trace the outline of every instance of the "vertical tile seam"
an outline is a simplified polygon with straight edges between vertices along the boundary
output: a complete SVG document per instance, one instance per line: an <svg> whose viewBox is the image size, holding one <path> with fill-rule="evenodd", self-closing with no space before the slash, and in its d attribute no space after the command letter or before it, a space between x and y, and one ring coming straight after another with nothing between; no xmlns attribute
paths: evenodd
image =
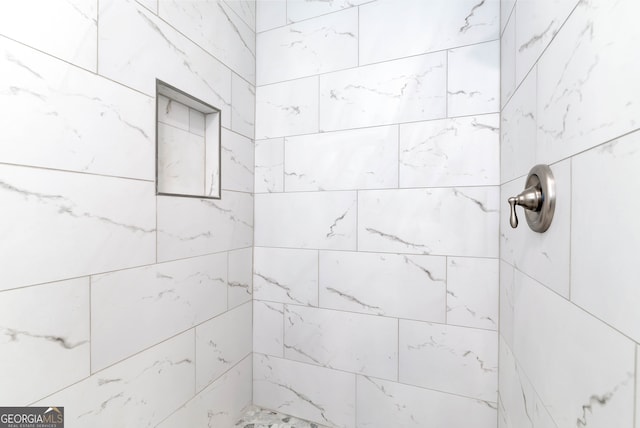
<svg viewBox="0 0 640 428"><path fill-rule="evenodd" d="M634 355L635 359L634 364L634 385L633 416L633 427L638 428L637 419L638 419L637 415L638 411L638 346L639 346L636 342L635 347L635 351Z"/></svg>
<svg viewBox="0 0 640 428"><path fill-rule="evenodd" d="M92 314L92 275L89 275L89 286L88 284L89 290L89 352L89 376L91 376L93 369L92 365L93 351L93 347Z"/></svg>
<svg viewBox="0 0 640 428"><path fill-rule="evenodd" d="M96 69L95 74L99 74L99 31L100 25L99 27L100 9L100 0L96 0L96 54Z"/></svg>

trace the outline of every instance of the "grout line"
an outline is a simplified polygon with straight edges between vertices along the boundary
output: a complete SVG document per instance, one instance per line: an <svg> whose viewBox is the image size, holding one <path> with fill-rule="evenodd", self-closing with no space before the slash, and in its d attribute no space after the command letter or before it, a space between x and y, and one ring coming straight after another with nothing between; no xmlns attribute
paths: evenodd
<svg viewBox="0 0 640 428"><path fill-rule="evenodd" d="M341 193L348 192L352 193L357 192L371 192L402 191L418 191L445 190L484 189L500 189L501 185L497 184L484 184L479 185L454 185L446 186L424 187L404 187L398 188L394 187L374 188L362 188L340 189L331 189L319 190L315 189L303 190L292 190L281 192L261 192L255 194L257 195L283 195L306 194L322 194ZM236 191L239 193L249 193L247 192ZM520 177L511 181L516 181L522 177Z"/></svg>
<svg viewBox="0 0 640 428"><path fill-rule="evenodd" d="M94 349L93 350L94 343L93 343L92 308L93 304L92 299L92 277L90 276L88 277L89 297L89 355L89 369L90 376L93 372L93 355Z"/></svg>

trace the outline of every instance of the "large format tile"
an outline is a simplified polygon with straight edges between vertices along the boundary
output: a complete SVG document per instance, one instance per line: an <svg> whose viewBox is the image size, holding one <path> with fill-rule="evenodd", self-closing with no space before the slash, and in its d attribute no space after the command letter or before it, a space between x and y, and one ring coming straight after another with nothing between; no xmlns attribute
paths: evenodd
<svg viewBox="0 0 640 428"><path fill-rule="evenodd" d="M515 270L511 265L500 259L500 286L499 309L499 331L501 336L511 348L514 342L514 310L516 293L516 289L514 288Z"/></svg>
<svg viewBox="0 0 640 428"><path fill-rule="evenodd" d="M358 193L358 249L364 251L376 251L444 255L496 257L498 252L498 240L494 233L497 228L499 212L497 187L476 187L470 188L408 189L396 190L364 191Z"/></svg>
<svg viewBox="0 0 640 428"><path fill-rule="evenodd" d="M284 350L285 358L332 368L393 380L397 379L398 363L398 320L390 318L290 305L285 305Z"/></svg>
<svg viewBox="0 0 640 428"><path fill-rule="evenodd" d="M499 2L494 0L485 1L469 0L459 0L455 2L444 0L405 0L401 2L394 0L379 0L360 7L360 64L365 64L430 52L499 39Z"/></svg>
<svg viewBox="0 0 640 428"><path fill-rule="evenodd" d="M430 427L467 428L471 426L475 428L494 428L496 424L496 409L494 404L446 393L371 378L363 376L357 376L357 404L358 428L385 428L394 427L419 428Z"/></svg>
<svg viewBox="0 0 640 428"><path fill-rule="evenodd" d="M400 125L400 187L420 187L494 185L499 184L499 118L497 114L480 116L438 120Z"/></svg>
<svg viewBox="0 0 640 428"><path fill-rule="evenodd" d="M354 374L268 356L255 353L254 358L253 398L254 404L268 408L273 408L294 416L339 428L355 428L355 417L356 383Z"/></svg>
<svg viewBox="0 0 640 428"><path fill-rule="evenodd" d="M638 168L640 160L640 133L636 132L611 143L595 148L573 158L572 169L571 254L571 297L573 301L604 321L636 340L640 340L640 315L637 309L640 304L640 291L638 287L637 263L640 256L640 226L637 220L637 214L640 204L636 197L640 191L640 175Z"/></svg>
<svg viewBox="0 0 640 428"><path fill-rule="evenodd" d="M97 371L225 311L227 307L227 258L225 253L194 258L92 276L91 288L92 372Z"/></svg>
<svg viewBox="0 0 640 428"><path fill-rule="evenodd" d="M516 82L516 58L515 47L516 27L515 18L511 17L500 39L500 77L501 99L500 107L503 107L513 94L519 82Z"/></svg>
<svg viewBox="0 0 640 428"><path fill-rule="evenodd" d="M254 178L253 166L254 164L254 145L252 140L239 134L223 128L221 134L221 149L222 173L221 182L223 190L231 190L243 192L253 192Z"/></svg>
<svg viewBox="0 0 640 428"><path fill-rule="evenodd" d="M255 183L254 188L256 193L261 193L282 192L284 189L284 138L278 138L269 140L258 140L255 144Z"/></svg>
<svg viewBox="0 0 640 428"><path fill-rule="evenodd" d="M513 14L514 6L517 0L500 0L500 12L501 32L505 31L505 27L507 26L509 20L514 16Z"/></svg>
<svg viewBox="0 0 640 428"><path fill-rule="evenodd" d="M446 52L439 52L399 60L331 73L320 76L320 131L326 131L397 123L442 118L446 116Z"/></svg>
<svg viewBox="0 0 640 428"><path fill-rule="evenodd" d="M342 192L326 192L275 194L256 194L255 199L255 246L261 246L300 248L331 249L356 249L356 192Z"/></svg>
<svg viewBox="0 0 640 428"><path fill-rule="evenodd" d="M232 93L231 126L233 130L253 140L255 132L255 116L256 94L255 87L234 73L232 75Z"/></svg>
<svg viewBox="0 0 640 428"><path fill-rule="evenodd" d="M342 190L396 188L398 184L398 126L388 126L293 137L286 138L284 154L286 161L284 172L284 190L289 191L322 190Z"/></svg>
<svg viewBox="0 0 640 428"><path fill-rule="evenodd" d="M0 158L3 162L151 180L155 177L153 160L155 147L153 118L155 106L152 98L130 90L120 85L4 38L0 38L0 66L3 71L3 78L0 84L0 125L3 135L0 141ZM0 10L11 4L18 4L23 2L2 2ZM0 22L7 16L0 11Z"/></svg>
<svg viewBox="0 0 640 428"><path fill-rule="evenodd" d="M233 308L251 300L253 295L253 280L252 276L253 268L253 248L249 247L228 252L228 307Z"/></svg>
<svg viewBox="0 0 640 428"><path fill-rule="evenodd" d="M229 8L233 10L251 29L254 33L256 30L256 14L257 0L223 0Z"/></svg>
<svg viewBox="0 0 640 428"><path fill-rule="evenodd" d="M81 278L0 293L0 375L5 385L0 391L0 401L5 406L23 406L54 392L89 375L90 366L89 295L89 278Z"/></svg>
<svg viewBox="0 0 640 428"><path fill-rule="evenodd" d="M446 265L444 257L416 255L413 256L356 252L332 252L320 251L320 307L370 314L439 322L445 322Z"/></svg>
<svg viewBox="0 0 640 428"><path fill-rule="evenodd" d="M0 212L0 234L4 243L0 248L0 259L12 261L4 264L0 274L0 289L4 289L80 276L152 263L155 259L155 206L154 183L148 182L5 165L0 167L0 199L3 208Z"/></svg>
<svg viewBox="0 0 640 428"><path fill-rule="evenodd" d="M284 305L280 303L266 302L254 300L253 305L253 352L280 357L284 357L283 337L284 333Z"/></svg>
<svg viewBox="0 0 640 428"><path fill-rule="evenodd" d="M355 6L372 1L370 0L335 0L327 1L323 0L293 1L289 0L287 3L286 13L288 22L295 22L322 15L329 14L348 8L359 9Z"/></svg>
<svg viewBox="0 0 640 428"><path fill-rule="evenodd" d="M256 0L256 31L259 32L286 25L287 23L287 0Z"/></svg>

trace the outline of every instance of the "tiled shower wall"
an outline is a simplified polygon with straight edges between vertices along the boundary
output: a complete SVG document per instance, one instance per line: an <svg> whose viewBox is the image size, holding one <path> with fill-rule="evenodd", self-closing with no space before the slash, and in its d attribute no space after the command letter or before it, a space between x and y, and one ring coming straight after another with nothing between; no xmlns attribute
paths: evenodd
<svg viewBox="0 0 640 428"><path fill-rule="evenodd" d="M640 339L640 302L638 264L640 257L637 196L640 192L640 80L640 57L636 54L640 31L637 21L640 6L636 0L520 0L502 2L502 54L501 251L499 421L500 428L562 428L567 427L638 428L638 343ZM550 228L544 235L533 232L523 223L516 230L509 228L506 199L522 191L528 169L536 163L550 163L557 182L556 213Z"/></svg>
<svg viewBox="0 0 640 428"><path fill-rule="evenodd" d="M264 1L257 4L257 53L254 294L254 403L334 427L419 427L432 426L488 428L496 427L498 358L499 92L499 2L495 1L327 1Z"/></svg>
<svg viewBox="0 0 640 428"><path fill-rule="evenodd" d="M255 4L250 1L208 2L101 0L11 0L0 4L0 380L0 405L65 405L67 427L124 427L161 426L228 426L251 398L252 378L251 297L253 228L253 156L255 60ZM222 200L208 200L155 196L155 77L222 109Z"/></svg>

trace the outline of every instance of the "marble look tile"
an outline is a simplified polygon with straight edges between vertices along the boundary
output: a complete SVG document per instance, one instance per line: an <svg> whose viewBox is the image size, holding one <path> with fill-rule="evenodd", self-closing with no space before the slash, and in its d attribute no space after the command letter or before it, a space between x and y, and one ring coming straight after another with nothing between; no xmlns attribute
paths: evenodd
<svg viewBox="0 0 640 428"><path fill-rule="evenodd" d="M188 331L113 366L99 372L86 379L50 396L34 405L43 406L53 403L65 407L65 423L71 427L82 427L89 426L97 428L119 426L152 427L193 396L194 390L194 331Z"/></svg>
<svg viewBox="0 0 640 428"><path fill-rule="evenodd" d="M190 108L186 105L162 95L157 95L157 118L158 122L189 132L190 130Z"/></svg>
<svg viewBox="0 0 640 428"><path fill-rule="evenodd" d="M199 99L222 110L222 125L230 128L231 84L231 71L207 52L148 10L132 0L100 0L99 50L98 57L99 65L98 72L102 75L152 96L155 95L156 78L195 96ZM189 2L194 4L203 2Z"/></svg>
<svg viewBox="0 0 640 428"><path fill-rule="evenodd" d="M256 88L256 128L255 133L256 139L261 139L300 134L313 133L318 132L318 77L310 77L308 78L300 79Z"/></svg>
<svg viewBox="0 0 640 428"><path fill-rule="evenodd" d="M512 18L515 20L513 12L516 0L500 0L500 12L501 32L505 30L505 28L508 24L509 19Z"/></svg>
<svg viewBox="0 0 640 428"><path fill-rule="evenodd" d="M253 32L257 31L256 30L256 0L223 0L229 8L233 10L242 20L246 24L250 27Z"/></svg>
<svg viewBox="0 0 640 428"><path fill-rule="evenodd" d="M152 12L156 14L158 13L158 1L156 0L135 0L139 3L148 9Z"/></svg>
<svg viewBox="0 0 640 428"><path fill-rule="evenodd" d="M499 114L481 116L438 120L400 125L400 187L425 187L479 185L499 185Z"/></svg>
<svg viewBox="0 0 640 428"><path fill-rule="evenodd" d="M442 118L446 116L446 52L437 53L419 56L331 73L320 76L320 131L328 131L349 128L384 125L396 123Z"/></svg>
<svg viewBox="0 0 640 428"><path fill-rule="evenodd" d="M637 101L637 96L640 92L640 81L636 77L640 69L640 57L627 54L629 48L628 41L640 38L640 26L636 24L637 4L634 0L600 1L580 2L538 64L538 140L537 153L538 161L547 163L572 155L636 129L640 126L638 119L640 105ZM610 84L612 75L616 77L617 84Z"/></svg>
<svg viewBox="0 0 640 428"><path fill-rule="evenodd" d="M474 428L494 428L496 424L496 411L495 404L436 391L371 378L363 376L357 376L357 411L359 428L416 427L414 428L431 427L468 428L471 423Z"/></svg>
<svg viewBox="0 0 640 428"><path fill-rule="evenodd" d="M448 116L460 116L476 114L499 112L500 108L500 41L494 41L486 43L455 49L448 51Z"/></svg>
<svg viewBox="0 0 640 428"><path fill-rule="evenodd" d="M358 198L358 249L362 251L378 251L423 254L489 257L496 257L498 253L498 241L494 235L498 224L499 206L497 187L475 187L471 188L410 189L371 191L360 191ZM465 224L464 233L459 228Z"/></svg>
<svg viewBox="0 0 640 428"><path fill-rule="evenodd" d="M253 317L254 321L253 328L253 352L260 353L280 357L284 357L284 337L284 305L280 303L266 302L254 300L253 305Z"/></svg>
<svg viewBox="0 0 640 428"><path fill-rule="evenodd" d="M232 96L231 125L233 130L249 138L254 139L255 123L255 114L256 96L255 87L251 84L247 82L234 73L232 76Z"/></svg>
<svg viewBox="0 0 640 428"><path fill-rule="evenodd" d="M523 427L540 428L558 428L547 411L547 410L516 361L510 347L500 338L500 351L498 417L498 428L519 428Z"/></svg>
<svg viewBox="0 0 640 428"><path fill-rule="evenodd" d="M205 143L204 158L204 190L203 195L208 197L221 198L221 157L222 145L220 140L221 136L220 115L218 112L205 115L205 134L204 139Z"/></svg>
<svg viewBox="0 0 640 428"><path fill-rule="evenodd" d="M196 1L166 0L159 0L159 16L164 20L221 62L250 82L255 83L256 45L255 47L255 32L234 12L226 1L218 0Z"/></svg>
<svg viewBox="0 0 640 428"><path fill-rule="evenodd" d="M387 126L285 138L285 155L286 162L284 172L284 187L286 191L370 189L397 188L398 182L398 126Z"/></svg>
<svg viewBox="0 0 640 428"><path fill-rule="evenodd" d="M628 428L633 426L634 379L635 363L635 345L632 341L532 279L516 270L515 286L520 289L514 304L514 354L523 372L527 375L558 427L573 426L615 427Z"/></svg>
<svg viewBox="0 0 640 428"><path fill-rule="evenodd" d="M287 0L256 0L256 31L259 32L269 30L277 27L287 25Z"/></svg>
<svg viewBox="0 0 640 428"><path fill-rule="evenodd" d="M228 252L228 287L229 285L228 304L230 309L251 300L253 293L253 283L252 279L253 265L253 248L250 247L241 249Z"/></svg>
<svg viewBox="0 0 640 428"><path fill-rule="evenodd" d="M0 401L5 406L23 406L52 393L89 375L90 367L89 294L89 278L81 278L0 293L0 376L7 387L0 389Z"/></svg>
<svg viewBox="0 0 640 428"><path fill-rule="evenodd" d="M397 379L398 365L398 320L390 318L290 305L285 305L284 350L285 358L314 364L326 367L364 374L386 379Z"/></svg>
<svg viewBox="0 0 640 428"><path fill-rule="evenodd" d="M252 304L248 302L240 306L214 318L196 327L196 355L196 390L200 391L217 379L252 352Z"/></svg>
<svg viewBox="0 0 640 428"><path fill-rule="evenodd" d="M254 404L268 408L273 408L294 416L339 428L355 428L355 375L312 365L277 358L255 353L253 371L254 375L253 386L253 398Z"/></svg>
<svg viewBox="0 0 640 428"><path fill-rule="evenodd" d="M302 193L259 194L255 195L255 234L254 238L256 246L322 249L333 249L356 250L356 192L320 192Z"/></svg>
<svg viewBox="0 0 640 428"><path fill-rule="evenodd" d="M404 320L400 320L399 333L399 378L400 382L461 395L489 402L497 402L498 348L497 333L484 330Z"/></svg>
<svg viewBox="0 0 640 428"><path fill-rule="evenodd" d="M189 132L201 136L205 136L205 127L206 129L205 120L205 114L192 108L189 108Z"/></svg>
<svg viewBox="0 0 640 428"><path fill-rule="evenodd" d="M331 13L350 8L356 9L358 5L369 2L371 0L333 0L328 2L323 0L288 0L287 5L287 16L288 22L295 22Z"/></svg>
<svg viewBox="0 0 640 428"><path fill-rule="evenodd" d="M155 148L153 119L155 107L152 98L138 93L37 51L4 38L0 38L0 66L3 76L0 86L0 125L3 135L0 145L0 157L3 162L151 180L155 177L154 156ZM35 1L2 2L0 10L30 4ZM0 11L0 28L6 28L2 23L9 15ZM47 7L60 2L36 2ZM23 24L33 22L27 19Z"/></svg>
<svg viewBox="0 0 640 428"><path fill-rule="evenodd" d="M232 427L242 414L245 408L252 403L252 357L248 356L233 368L194 397L159 425L158 428L210 427Z"/></svg>
<svg viewBox="0 0 640 428"><path fill-rule="evenodd" d="M512 17L504 30L500 40L500 77L501 99L500 107L504 107L514 92L517 86L521 82L516 82L516 54L515 45L516 41L515 18Z"/></svg>
<svg viewBox="0 0 640 428"><path fill-rule="evenodd" d="M158 136L157 148L158 152L158 193L192 195L205 195L205 138L159 122L157 128Z"/></svg>
<svg viewBox="0 0 640 428"><path fill-rule="evenodd" d="M523 208L517 206L516 210L520 223L517 229L512 229L509 223L509 212L507 199L518 194L524 189L526 176L502 185L500 199L504 205L500 220L501 258L510 264L542 283L562 296L569 297L571 214L572 206L570 159L551 166L556 183L556 202L553 220L548 230L544 233L538 233L531 230L526 222Z"/></svg>
<svg viewBox="0 0 640 428"><path fill-rule="evenodd" d="M287 415L255 406L252 406L246 410L242 417L235 425L236 426L244 428L261 428L265 427L282 428L330 428L330 427L306 421Z"/></svg>
<svg viewBox="0 0 640 428"><path fill-rule="evenodd" d="M445 322L446 262L444 257L365 253L361 252L332 252L320 251L320 307L370 314L439 322Z"/></svg>
<svg viewBox="0 0 640 428"><path fill-rule="evenodd" d="M640 161L640 133L636 132L612 142L590 150L573 158L572 169L571 256L571 298L575 303L635 340L640 341L640 316L637 309L640 302L637 277L637 263L640 252L637 244L640 240L640 227L637 221L637 212L640 205L634 196L640 189L638 166ZM594 195L597 195L598 203L593 203Z"/></svg>
<svg viewBox="0 0 640 428"><path fill-rule="evenodd" d="M97 1L93 0L27 0L25 1L5 1L0 4L0 34L81 67L96 72L97 43Z"/></svg>
<svg viewBox="0 0 640 428"><path fill-rule="evenodd" d="M513 266L510 265L502 260L500 260L500 280L499 315L500 335L511 348L513 345L514 333L513 329L514 315L514 304L516 296L516 290L514 287L514 278L515 272Z"/></svg>
<svg viewBox="0 0 640 428"><path fill-rule="evenodd" d="M227 289L226 284L227 273L226 254L216 254L109 273L91 276L91 297L92 371L95 372L206 320L226 310Z"/></svg>
<svg viewBox="0 0 640 428"><path fill-rule="evenodd" d="M254 159L254 145L252 140L241 135L223 128L221 134L222 186L223 190L232 190L253 193L254 177L253 171Z"/></svg>
<svg viewBox="0 0 640 428"><path fill-rule="evenodd" d="M528 175L529 170L536 164L536 137L537 133L536 120L536 73L534 69L526 78L502 111L500 128L501 136L501 179L503 183L507 182L516 178Z"/></svg>
<svg viewBox="0 0 640 428"><path fill-rule="evenodd" d="M155 262L155 205L154 184L149 182L4 165L0 165L0 228L3 244L0 248L0 259L12 261L4 264L0 273L0 290L147 264Z"/></svg>
<svg viewBox="0 0 640 428"><path fill-rule="evenodd" d="M254 187L255 193L284 192L284 138L279 138L270 140L258 140L255 144L255 183Z"/></svg>
<svg viewBox="0 0 640 428"><path fill-rule="evenodd" d="M157 251L158 261L164 261L234 249L244 248L252 245L253 225L253 197L249 194L237 192L223 191L221 200L207 200L191 198L157 197L158 245Z"/></svg>
<svg viewBox="0 0 640 428"><path fill-rule="evenodd" d="M498 330L499 266L499 259L488 259L449 257L447 261L447 323L456 325L494 330Z"/></svg>
<svg viewBox="0 0 640 428"><path fill-rule="evenodd" d="M256 64L257 74L257 85L263 85L358 66L358 8L351 8L344 11L265 32L258 34L256 43L259 53ZM306 8L306 3L299 4Z"/></svg>
<svg viewBox="0 0 640 428"><path fill-rule="evenodd" d="M360 7L360 63L365 64L441 50L449 48L498 39L500 14L498 1L459 0L455 2L444 0L405 0L400 5L394 0L380 0Z"/></svg>
<svg viewBox="0 0 640 428"><path fill-rule="evenodd" d="M256 299L313 306L318 306L318 251L312 250L287 249L255 247L254 283Z"/></svg>
<svg viewBox="0 0 640 428"><path fill-rule="evenodd" d="M514 12L514 16L516 20L516 83L520 83L558 32L573 9L579 1L575 0L518 0Z"/></svg>

